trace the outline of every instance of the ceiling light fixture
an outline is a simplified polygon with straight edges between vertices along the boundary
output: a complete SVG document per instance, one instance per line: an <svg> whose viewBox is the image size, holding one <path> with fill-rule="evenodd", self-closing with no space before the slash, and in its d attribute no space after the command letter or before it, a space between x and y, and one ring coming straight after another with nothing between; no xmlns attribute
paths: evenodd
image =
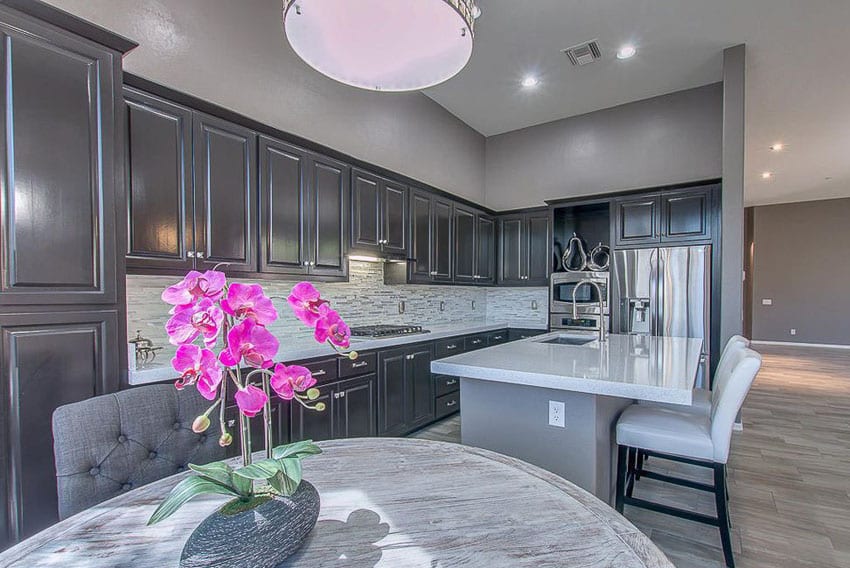
<svg viewBox="0 0 850 568"><path fill-rule="evenodd" d="M411 91L423 89L444 82L458 73L468 63L473 47L473 31L476 7L474 0L419 0L404 2L391 0L283 0L283 17L286 36L294 51L309 65L324 75L348 85L376 91Z"/></svg>
<svg viewBox="0 0 850 568"><path fill-rule="evenodd" d="M617 55L617 59L627 59L633 57L636 53L636 48L633 46L628 44L623 46L618 50Z"/></svg>
<svg viewBox="0 0 850 568"><path fill-rule="evenodd" d="M784 150L784 144L780 142L778 142L773 144L768 148L772 151L777 152Z"/></svg>
<svg viewBox="0 0 850 568"><path fill-rule="evenodd" d="M521 85L525 88L531 88L537 86L540 80L533 76L527 76L521 81Z"/></svg>
<svg viewBox="0 0 850 568"><path fill-rule="evenodd" d="M764 171L766 172L762 172L761 177L766 180L770 179L773 177L773 173L769 171Z"/></svg>

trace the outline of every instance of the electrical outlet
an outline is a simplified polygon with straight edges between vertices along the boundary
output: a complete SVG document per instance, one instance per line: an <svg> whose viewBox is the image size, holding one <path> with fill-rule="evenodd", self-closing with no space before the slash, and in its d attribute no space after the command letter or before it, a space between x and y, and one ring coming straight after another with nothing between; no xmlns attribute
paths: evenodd
<svg viewBox="0 0 850 568"><path fill-rule="evenodd" d="M475 300L472 300L471 303L471 309L474 311L476 308L476 304Z"/></svg>
<svg viewBox="0 0 850 568"><path fill-rule="evenodd" d="M533 310L537 310L538 308L538 304L536 300L532 300L531 305L531 309Z"/></svg>
<svg viewBox="0 0 850 568"><path fill-rule="evenodd" d="M440 301L439 308L440 312L441 312L445 311L445 301Z"/></svg>
<svg viewBox="0 0 850 568"><path fill-rule="evenodd" d="M550 400L549 402L548 425L564 428L565 426L565 403L563 402Z"/></svg>
<svg viewBox="0 0 850 568"><path fill-rule="evenodd" d="M790 331L790 335L795 336L797 332L796 328L791 328Z"/></svg>
<svg viewBox="0 0 850 568"><path fill-rule="evenodd" d="M398 306L398 313L400 314L404 314L405 312L405 301L399 301Z"/></svg>
<svg viewBox="0 0 850 568"><path fill-rule="evenodd" d="M773 300L770 298L763 298L761 302L763 306L770 306L773 304Z"/></svg>

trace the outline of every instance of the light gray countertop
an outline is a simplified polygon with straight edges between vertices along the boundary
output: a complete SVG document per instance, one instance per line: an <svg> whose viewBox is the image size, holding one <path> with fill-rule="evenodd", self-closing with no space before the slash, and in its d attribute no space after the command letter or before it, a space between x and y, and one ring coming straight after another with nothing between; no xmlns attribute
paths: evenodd
<svg viewBox="0 0 850 568"><path fill-rule="evenodd" d="M672 564L646 536L606 504L564 479L522 461L482 449L422 440L370 438L319 442L325 453L304 459L304 478L314 484L322 498L318 524L300 549L284 566L319 568L357 566L407 568L469 566L509 567L574 566L621 568L672 568ZM147 519L167 493L188 474L178 474L118 496L59 523L0 554L0 566L43 566L84 567L144 566L151 567L177 566L184 543L200 522L227 499L211 495L195 498L162 523L146 527Z"/></svg>
<svg viewBox="0 0 850 568"><path fill-rule="evenodd" d="M555 332L532 338L495 346L434 361L431 366L432 372L488 381L534 386L568 391L685 405L692 405L692 391L700 362L702 343L701 339L610 334L605 342L600 343L594 334ZM544 343L559 336L594 338L588 343L580 346Z"/></svg>
<svg viewBox="0 0 850 568"><path fill-rule="evenodd" d="M450 325L423 326L429 333L411 335L379 339L352 339L351 348L358 351L363 351L381 349L419 342L436 340L451 337L485 332L508 328L531 329L545 329L545 325L538 322L526 321L495 322L475 321L466 323ZM297 345L283 345L275 360L288 362L334 355L334 350L325 344L304 343ZM175 379L176 372L171 367L170 358L157 365L128 371L129 384L133 386Z"/></svg>

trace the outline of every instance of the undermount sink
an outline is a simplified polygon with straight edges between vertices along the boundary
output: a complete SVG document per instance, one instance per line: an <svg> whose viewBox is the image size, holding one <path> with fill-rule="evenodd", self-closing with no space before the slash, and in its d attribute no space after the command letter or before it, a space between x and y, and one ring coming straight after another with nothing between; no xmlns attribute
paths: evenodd
<svg viewBox="0 0 850 568"><path fill-rule="evenodd" d="M568 336L558 336L556 337L538 341L541 343L554 344L578 346L584 345L595 340L595 338Z"/></svg>

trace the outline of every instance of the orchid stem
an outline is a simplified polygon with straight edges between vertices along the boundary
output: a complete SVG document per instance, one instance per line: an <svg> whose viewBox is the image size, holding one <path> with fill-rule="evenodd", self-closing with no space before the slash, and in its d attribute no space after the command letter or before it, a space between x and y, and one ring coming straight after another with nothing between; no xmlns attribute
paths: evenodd
<svg viewBox="0 0 850 568"><path fill-rule="evenodd" d="M263 410L265 444L266 450L266 457L270 460L273 456L272 421L271 411L270 382L269 375L263 372L262 386L266 399Z"/></svg>

